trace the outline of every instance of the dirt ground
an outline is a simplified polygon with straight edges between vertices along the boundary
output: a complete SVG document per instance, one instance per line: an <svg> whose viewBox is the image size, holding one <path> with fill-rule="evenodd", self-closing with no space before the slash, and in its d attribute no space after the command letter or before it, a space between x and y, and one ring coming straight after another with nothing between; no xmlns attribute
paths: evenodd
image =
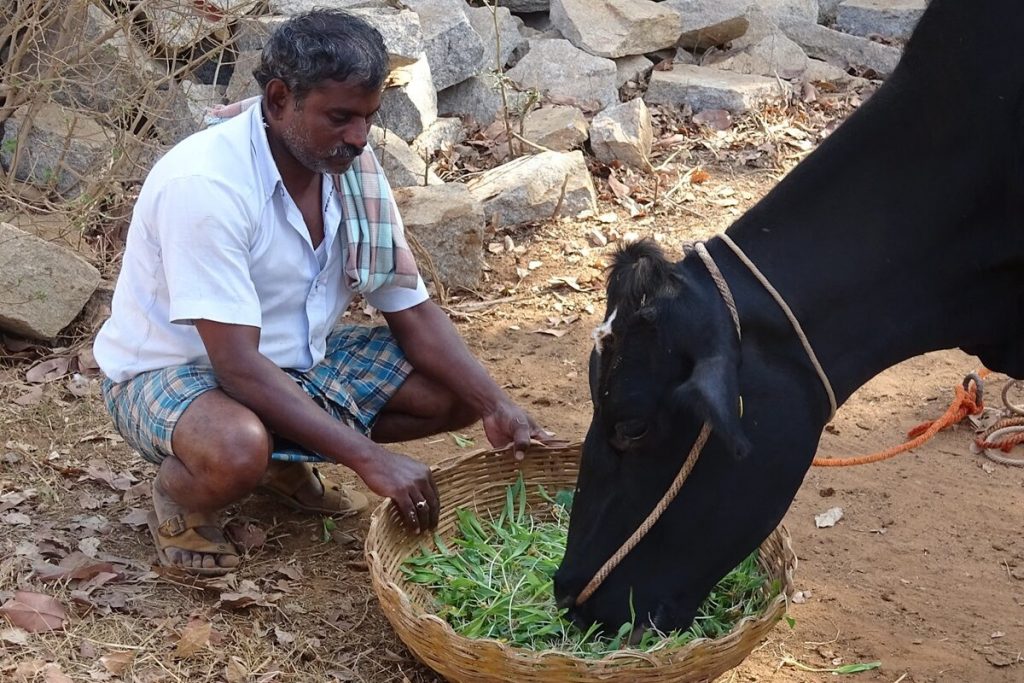
<svg viewBox="0 0 1024 683"><path fill-rule="evenodd" d="M65 377L45 384L39 401L27 400L25 373L39 353L3 360L0 376L0 603L20 588L53 596L68 610L63 630L34 634L17 633L0 619L0 680L7 681L406 681L422 683L439 679L412 658L378 609L360 553L368 516L341 521L331 534L322 523L254 497L229 511L236 522L254 531L244 566L231 580L190 587L150 571L155 555L139 514L149 506L147 486L153 470L133 456L111 430L94 383L72 393ZM881 668L855 675L859 680L916 683L935 681L1018 681L1024 679L1024 546L1019 533L1020 510L1024 509L1024 472L969 453L970 429L961 427L941 434L918 450L875 465L810 470L786 520L799 561L795 584L810 597L788 610L796 625L778 624L767 641L721 681L822 681L835 676L809 670L879 660ZM713 136L688 148L685 162L708 176L686 186L689 197L663 211L630 217L629 205L600 177L602 217L556 221L490 237L488 281L480 292L446 301L469 345L511 395L563 439L581 439L591 416L584 375L592 329L604 315L602 269L613 246L594 246L589 233L655 235L676 255L681 243L720 231L769 189L810 146L799 138L808 129L812 144L830 127L808 119L800 126L755 118L745 123L786 153L756 153L763 139L731 146ZM875 378L843 406L822 439L821 453L842 456L872 452L900 442L910 427L942 414L963 376L979 367L976 358L948 350L909 360ZM56 564L76 551L112 563L112 572L46 581L33 567ZM407 445L405 451L432 462L461 451L452 436L444 435ZM846 515L834 528L816 529L813 516L838 505ZM478 447L486 444L479 427L465 433ZM992 376L994 406L1002 377Z"/></svg>

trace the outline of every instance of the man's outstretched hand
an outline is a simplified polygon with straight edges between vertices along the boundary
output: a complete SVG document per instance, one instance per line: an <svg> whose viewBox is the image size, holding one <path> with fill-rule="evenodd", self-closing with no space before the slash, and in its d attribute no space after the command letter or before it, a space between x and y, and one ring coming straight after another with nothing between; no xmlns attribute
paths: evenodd
<svg viewBox="0 0 1024 683"><path fill-rule="evenodd" d="M482 421L485 433L492 447L500 448L511 444L516 460L522 460L532 439L546 444L554 441L554 435L541 427L523 410L510 401L505 401L498 404L496 408L491 412L482 416Z"/></svg>
<svg viewBox="0 0 1024 683"><path fill-rule="evenodd" d="M407 456L380 448L377 455L360 466L357 472L370 490L381 496L390 498L399 511L407 527L417 534L436 527L440 510L440 497L429 466Z"/></svg>

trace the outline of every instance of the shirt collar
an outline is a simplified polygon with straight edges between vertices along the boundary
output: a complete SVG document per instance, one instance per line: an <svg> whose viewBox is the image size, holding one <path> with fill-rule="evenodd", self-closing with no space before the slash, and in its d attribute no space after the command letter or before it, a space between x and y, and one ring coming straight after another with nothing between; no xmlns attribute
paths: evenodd
<svg viewBox="0 0 1024 683"><path fill-rule="evenodd" d="M262 112L262 99L249 109L250 121L250 135L251 145L259 176L262 183L262 187L266 197L271 197L279 185L283 188L283 181L270 149Z"/></svg>

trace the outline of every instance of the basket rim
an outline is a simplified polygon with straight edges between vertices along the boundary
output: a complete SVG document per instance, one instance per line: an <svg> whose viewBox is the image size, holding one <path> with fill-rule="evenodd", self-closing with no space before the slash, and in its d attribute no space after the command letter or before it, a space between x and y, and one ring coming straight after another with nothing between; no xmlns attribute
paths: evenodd
<svg viewBox="0 0 1024 683"><path fill-rule="evenodd" d="M440 627L444 635L464 651L496 649L509 659L540 662L556 660L589 669L614 668L620 670L630 663L644 663L657 667L675 664L727 640L743 641L746 633L758 628L773 626L784 616L794 589L793 578L798 562L787 526L780 523L758 548L760 552L764 544L776 537L782 548L783 563L780 592L768 602L761 613L742 617L728 633L717 638L699 637L680 647L662 648L646 651L625 648L599 657L584 657L553 648L538 650L514 646L494 638L470 638L456 632L447 620L416 605L405 590L393 580L379 578L389 575L382 569L383 563L377 548L381 526L385 524L393 501L385 499L375 507L371 515L364 551L373 585L379 591L388 591L398 598L398 604L418 623L429 622ZM492 449L480 449L470 453L456 455L443 459L431 468L434 473L448 473L474 459L509 453L510 447ZM582 448L581 440L551 446L531 445L526 455L541 453L551 454ZM389 616L389 621L402 642L410 648L401 630Z"/></svg>

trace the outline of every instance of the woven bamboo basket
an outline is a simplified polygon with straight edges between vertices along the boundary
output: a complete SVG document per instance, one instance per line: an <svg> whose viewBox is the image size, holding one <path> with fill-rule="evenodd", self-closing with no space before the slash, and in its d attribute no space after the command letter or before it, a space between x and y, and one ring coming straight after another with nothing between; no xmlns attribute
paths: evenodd
<svg viewBox="0 0 1024 683"><path fill-rule="evenodd" d="M407 581L400 568L405 560L417 551L424 538L407 532L395 507L387 499L373 511L365 547L372 583L383 611L401 639L420 660L450 681L471 683L498 682L574 683L587 681L656 682L710 681L739 664L763 640L783 614L792 591L796 560L786 528L779 526L761 546L759 562L772 584L776 580L783 588L760 615L745 618L726 636L712 640L700 638L680 648L660 650L648 654L624 649L600 659L585 659L554 650L541 652L513 647L492 639L470 639L457 634L446 621L432 613L433 598L426 588ZM581 444L577 443L563 447L533 447L523 462L517 464L507 451L483 451L446 460L435 469L435 480L442 497L443 506L437 531L445 540L455 535L456 507L470 508L486 519L501 513L507 486L515 483L521 471L527 485L527 505L539 505L538 484L550 491L575 487Z"/></svg>

